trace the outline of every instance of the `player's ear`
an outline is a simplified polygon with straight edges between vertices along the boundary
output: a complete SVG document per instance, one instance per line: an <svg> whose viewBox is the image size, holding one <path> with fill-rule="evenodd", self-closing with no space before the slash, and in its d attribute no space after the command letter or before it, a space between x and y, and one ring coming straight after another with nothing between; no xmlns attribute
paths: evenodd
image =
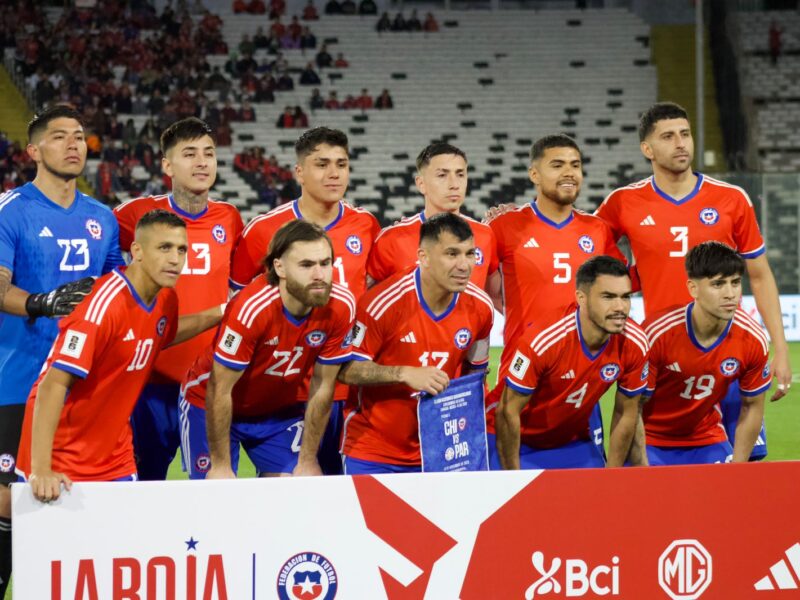
<svg viewBox="0 0 800 600"><path fill-rule="evenodd" d="M576 288L575 295L576 301L579 307L585 308L586 304L586 293L581 288Z"/></svg>
<svg viewBox="0 0 800 600"><path fill-rule="evenodd" d="M275 258L273 261L273 267L278 277L282 279L285 278L285 269L280 258Z"/></svg>
<svg viewBox="0 0 800 600"><path fill-rule="evenodd" d="M535 185L539 185L540 180L538 171L536 168L535 163L531 163L528 170L529 178Z"/></svg>
<svg viewBox="0 0 800 600"><path fill-rule="evenodd" d="M421 246L417 249L418 264L426 266L428 265L428 255L426 250Z"/></svg>
<svg viewBox="0 0 800 600"><path fill-rule="evenodd" d="M416 176L415 177L415 182L416 186L420 193L424 196L426 192L425 191L424 179L423 178L419 172L418 172Z"/></svg>
<svg viewBox="0 0 800 600"><path fill-rule="evenodd" d="M640 149L643 155L649 160L653 160L654 156L652 149L650 145L647 141L642 141L640 144Z"/></svg>
<svg viewBox="0 0 800 600"><path fill-rule="evenodd" d="M172 167L171 163L165 154L162 158L162 170L168 177L172 178L174 173Z"/></svg>
<svg viewBox="0 0 800 600"><path fill-rule="evenodd" d="M295 178L300 186L304 185L303 168L299 162L295 164L294 169Z"/></svg>
<svg viewBox="0 0 800 600"><path fill-rule="evenodd" d="M142 260L143 252L141 244L139 241L134 240L131 244L130 248L131 262L139 262Z"/></svg>
<svg viewBox="0 0 800 600"><path fill-rule="evenodd" d="M687 284L687 288L689 292L693 299L697 299L699 290L697 282L692 279L688 279L686 283Z"/></svg>
<svg viewBox="0 0 800 600"><path fill-rule="evenodd" d="M28 143L26 147L26 151L29 157L35 162L38 158L40 154L38 146L32 143Z"/></svg>

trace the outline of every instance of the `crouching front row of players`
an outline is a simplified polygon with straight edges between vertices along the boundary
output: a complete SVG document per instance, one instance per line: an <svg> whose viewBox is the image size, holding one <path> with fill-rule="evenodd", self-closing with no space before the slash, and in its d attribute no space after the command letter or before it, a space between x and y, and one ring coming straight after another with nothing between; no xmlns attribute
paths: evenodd
<svg viewBox="0 0 800 600"><path fill-rule="evenodd" d="M233 298L223 316L218 308L179 318L173 287L183 266L187 247L185 223L172 213L156 209L138 221L131 264L102 277L72 315L61 321L59 336L28 402L17 468L42 501L58 497L62 483L136 479L129 418L159 351L220 323L215 341L190 369L181 389L182 446L191 478L233 478L240 444L263 475L321 473L316 454L330 414L336 379L351 385L342 444L347 474L420 471L416 392L441 393L452 378L486 367L493 309L489 296L469 281L475 262L474 237L467 221L448 212L429 219L421 226L417 265L370 289L357 304L348 289L332 282L333 252L330 240L321 227L298 219L283 226L274 237L265 260L266 271ZM632 289L626 266L616 258L597 255L582 265L577 274L576 302L555 315L545 315L529 324L500 380L500 402L487 408L491 468L560 468L746 461L756 441L763 416L764 396L771 383L767 339L755 321L739 308L745 264L736 252L720 242L703 242L685 257L691 303L657 313L640 327L629 318ZM616 382L617 386L607 460L593 439L588 420L599 399ZM718 406L733 381L738 381L742 402L733 448L725 435Z"/></svg>

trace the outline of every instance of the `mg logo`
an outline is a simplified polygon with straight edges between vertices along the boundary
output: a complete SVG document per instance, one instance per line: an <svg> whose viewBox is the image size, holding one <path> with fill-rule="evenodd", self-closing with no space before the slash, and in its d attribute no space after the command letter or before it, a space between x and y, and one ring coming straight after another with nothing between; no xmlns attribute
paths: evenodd
<svg viewBox="0 0 800 600"><path fill-rule="evenodd" d="M712 580L712 557L702 544L696 540L677 540L672 542L659 558L659 583L662 589L674 600L696 600L705 592Z"/></svg>

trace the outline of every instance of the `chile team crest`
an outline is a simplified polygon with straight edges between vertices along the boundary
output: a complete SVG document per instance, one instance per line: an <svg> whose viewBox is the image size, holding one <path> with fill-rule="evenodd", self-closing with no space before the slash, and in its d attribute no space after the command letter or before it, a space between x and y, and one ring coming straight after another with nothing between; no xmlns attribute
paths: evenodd
<svg viewBox="0 0 800 600"><path fill-rule="evenodd" d="M362 242L359 236L355 235L352 235L347 238L345 243L346 247L351 253L355 255L361 255L363 248Z"/></svg>
<svg viewBox="0 0 800 600"><path fill-rule="evenodd" d="M701 222L705 225L710 226L716 224L719 220L719 214L717 210L713 208L703 208L700 212L699 218Z"/></svg>
<svg viewBox="0 0 800 600"><path fill-rule="evenodd" d="M215 241L220 244L224 244L226 242L227 236L226 232L224 228L221 224L216 224L212 229L212 235Z"/></svg>
<svg viewBox="0 0 800 600"><path fill-rule="evenodd" d="M620 372L620 366L615 363L610 363L601 367L600 372L600 376L603 381L607 382L611 382L615 381L618 377Z"/></svg>
<svg viewBox="0 0 800 600"><path fill-rule="evenodd" d="M306 340L307 344L311 347L319 347L324 343L327 338L326 332L319 330L314 330L306 335Z"/></svg>
<svg viewBox="0 0 800 600"><path fill-rule="evenodd" d="M94 219L87 219L85 226L87 230L93 239L98 240L102 239L102 227L98 221Z"/></svg>
<svg viewBox="0 0 800 600"><path fill-rule="evenodd" d="M471 330L463 328L456 332L454 339L454 341L457 347L462 350L467 348L471 341L472 337Z"/></svg>
<svg viewBox="0 0 800 600"><path fill-rule="evenodd" d="M284 563L279 573L277 583L278 599L283 600L333 600L336 596L338 581L334 566L323 556L309 552L305 552L294 556Z"/></svg>
<svg viewBox="0 0 800 600"><path fill-rule="evenodd" d="M578 243L580 249L585 253L590 254L594 252L595 245L592 238L588 235L584 235L579 238Z"/></svg>
<svg viewBox="0 0 800 600"><path fill-rule="evenodd" d="M167 323L167 318L166 316L162 316L159 320L157 324L157 332L159 336L163 336Z"/></svg>
<svg viewBox="0 0 800 600"><path fill-rule="evenodd" d="M478 266L482 266L484 262L484 255L480 248L476 247L475 248L475 265Z"/></svg>
<svg viewBox="0 0 800 600"><path fill-rule="evenodd" d="M723 375L727 377L730 377L734 375L738 372L740 365L739 361L735 357L730 357L723 360L720 364L720 370Z"/></svg>
<svg viewBox="0 0 800 600"><path fill-rule="evenodd" d="M15 459L13 455L6 453L0 455L0 472L5 473L11 473L14 469L15 463Z"/></svg>

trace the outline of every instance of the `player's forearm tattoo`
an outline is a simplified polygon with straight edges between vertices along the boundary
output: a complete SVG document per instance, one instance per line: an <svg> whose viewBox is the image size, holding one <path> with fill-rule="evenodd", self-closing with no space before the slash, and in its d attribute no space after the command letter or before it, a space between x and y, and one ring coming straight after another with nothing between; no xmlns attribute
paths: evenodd
<svg viewBox="0 0 800 600"><path fill-rule="evenodd" d="M380 365L370 361L352 361L340 371L338 380L349 385L364 385L387 384L397 383L401 382L401 367Z"/></svg>
<svg viewBox="0 0 800 600"><path fill-rule="evenodd" d="M5 297L11 285L12 273L10 270L4 267L0 267L0 308L4 307L5 303Z"/></svg>

